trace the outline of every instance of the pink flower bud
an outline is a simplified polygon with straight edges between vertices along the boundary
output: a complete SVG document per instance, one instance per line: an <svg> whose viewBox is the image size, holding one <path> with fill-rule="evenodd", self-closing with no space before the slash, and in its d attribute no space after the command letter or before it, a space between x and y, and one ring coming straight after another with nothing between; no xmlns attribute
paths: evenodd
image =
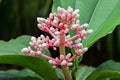
<svg viewBox="0 0 120 80"><path fill-rule="evenodd" d="M67 10L69 12L67 13L72 13L73 11L73 9L69 6Z"/></svg>
<svg viewBox="0 0 120 80"><path fill-rule="evenodd" d="M66 59L68 59L72 56L71 55L69 52L66 56Z"/></svg>
<svg viewBox="0 0 120 80"><path fill-rule="evenodd" d="M26 53L28 53L29 52L28 48L23 48L21 51L21 52Z"/></svg>
<svg viewBox="0 0 120 80"><path fill-rule="evenodd" d="M82 43L78 43L77 46L80 47L78 48L83 47Z"/></svg>
<svg viewBox="0 0 120 80"><path fill-rule="evenodd" d="M91 29L86 32L89 34L93 32L94 31Z"/></svg>
<svg viewBox="0 0 120 80"><path fill-rule="evenodd" d="M63 66L67 64L67 63L64 59L61 63L61 66Z"/></svg>
<svg viewBox="0 0 120 80"><path fill-rule="evenodd" d="M42 46L42 48L47 48L47 44L45 43L43 43Z"/></svg>
<svg viewBox="0 0 120 80"><path fill-rule="evenodd" d="M37 17L37 21L39 22L43 21L44 23L45 19L43 18Z"/></svg>
<svg viewBox="0 0 120 80"><path fill-rule="evenodd" d="M86 47L84 49L83 47L83 52L85 52L89 49Z"/></svg>
<svg viewBox="0 0 120 80"><path fill-rule="evenodd" d="M72 66L74 64L71 62L66 65L68 66Z"/></svg>
<svg viewBox="0 0 120 80"><path fill-rule="evenodd" d="M60 59L62 60L66 57L64 55L60 55Z"/></svg>
<svg viewBox="0 0 120 80"><path fill-rule="evenodd" d="M42 25L41 24L37 24L38 28L41 29L42 27Z"/></svg>
<svg viewBox="0 0 120 80"><path fill-rule="evenodd" d="M53 19L53 14L51 12L49 15L50 20L51 19Z"/></svg>

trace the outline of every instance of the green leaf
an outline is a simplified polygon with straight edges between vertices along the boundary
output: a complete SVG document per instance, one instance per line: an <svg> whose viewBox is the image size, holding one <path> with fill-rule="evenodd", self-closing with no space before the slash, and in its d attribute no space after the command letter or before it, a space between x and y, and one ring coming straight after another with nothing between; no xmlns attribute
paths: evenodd
<svg viewBox="0 0 120 80"><path fill-rule="evenodd" d="M96 67L96 71L95 69L91 75L88 75L90 76L86 79L89 80L101 80L110 79L111 80L111 77L113 79L118 78L116 79L120 79L120 62L115 62L111 60L108 61L102 64L97 68Z"/></svg>
<svg viewBox="0 0 120 80"><path fill-rule="evenodd" d="M68 6L70 6L74 8L75 4L75 1L77 0L70 0L72 1L66 0L62 1L64 0L53 0L52 12L57 12L57 7L60 7L58 6L65 8L66 10Z"/></svg>
<svg viewBox="0 0 120 80"><path fill-rule="evenodd" d="M47 61L40 58L28 56L20 55L0 55L0 63L5 64L13 64L24 67L28 68L36 73L40 76L45 79L50 79L50 80L58 78L57 77L57 76L54 69L53 69Z"/></svg>
<svg viewBox="0 0 120 80"><path fill-rule="evenodd" d="M87 36L86 40L83 41L84 46L85 46L89 47L99 39L104 36L112 32L116 26L116 25L120 24L120 0L89 0L91 1L87 0L70 0L72 1L66 0L54 0L54 3L52 8L52 12L56 12L58 6L60 6L64 8L68 8L66 7L70 6L75 9L80 9L80 22L81 24L88 23L89 23L89 25L88 29L93 29L94 32L88 36Z"/></svg>
<svg viewBox="0 0 120 80"><path fill-rule="evenodd" d="M93 72L94 68L85 66L81 67L80 67L76 73L76 80L86 80L87 77Z"/></svg>
<svg viewBox="0 0 120 80"><path fill-rule="evenodd" d="M11 54L23 54L21 51L22 48L30 46L29 45L29 43L31 39L31 36L24 36L26 35L16 38L18 39L13 39L7 42L1 40L0 43L0 53L3 53L5 54L3 55L8 54L6 55ZM0 55L1 55L2 54L0 54Z"/></svg>
<svg viewBox="0 0 120 80"><path fill-rule="evenodd" d="M89 24L89 28L87 29L93 29L94 31L91 35L90 34L84 42L83 42L85 46L90 46L96 41L100 38L112 32L117 25L120 24L120 14L119 16L120 12L120 0L99 0L99 2L97 4L96 8L95 8L90 20Z"/></svg>
<svg viewBox="0 0 120 80"><path fill-rule="evenodd" d="M47 61L41 58L29 56L27 56L22 53L21 54L21 49L25 47L28 47L30 39L30 36L22 36L14 40L10 40L9 42L0 41L0 63L5 64L13 64L24 67L28 68L36 73L43 78L46 79L52 80L57 78L57 76L54 69L52 67Z"/></svg>
<svg viewBox="0 0 120 80"><path fill-rule="evenodd" d="M42 78L38 75L32 71L28 69L24 69L19 71L20 70L16 70L12 69L13 70L1 71L0 72L0 79L5 80L22 80L26 78L32 78L35 80L42 80ZM29 79L27 79L27 80L28 80Z"/></svg>
<svg viewBox="0 0 120 80"><path fill-rule="evenodd" d="M31 36L23 35L25 36L21 36L16 39L11 39L10 41L6 42L1 40L0 43L0 53L2 53L9 55L7 54L16 54L25 55L20 51L25 47L31 46L29 44L29 43L31 40ZM43 53L49 56L51 56L50 52L48 51L50 50L43 50ZM0 54L0 55L1 55L2 54Z"/></svg>
<svg viewBox="0 0 120 80"><path fill-rule="evenodd" d="M48 50L44 50L41 52L47 55L47 56L51 56L50 51Z"/></svg>

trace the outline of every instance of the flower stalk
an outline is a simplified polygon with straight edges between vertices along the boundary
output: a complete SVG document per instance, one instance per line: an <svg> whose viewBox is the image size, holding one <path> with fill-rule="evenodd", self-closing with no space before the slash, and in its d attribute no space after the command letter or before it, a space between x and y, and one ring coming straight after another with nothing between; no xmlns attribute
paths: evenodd
<svg viewBox="0 0 120 80"><path fill-rule="evenodd" d="M66 56L65 47L64 45L65 37L62 33L60 36L60 45L59 49L60 51L60 55L62 55ZM65 67L67 66L61 66L61 68L63 72L65 79L66 80L71 80L71 77L69 73L69 69L67 68Z"/></svg>

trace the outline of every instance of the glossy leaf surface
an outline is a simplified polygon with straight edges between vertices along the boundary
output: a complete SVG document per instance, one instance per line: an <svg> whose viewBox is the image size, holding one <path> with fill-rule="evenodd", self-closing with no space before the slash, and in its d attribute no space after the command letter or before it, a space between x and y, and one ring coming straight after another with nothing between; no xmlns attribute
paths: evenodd
<svg viewBox="0 0 120 80"><path fill-rule="evenodd" d="M21 54L21 49L25 47L28 47L30 39L30 36L22 36L18 38L17 39L8 41L9 42L0 41L0 47L1 45L0 50L0 63L5 64L13 64L27 68L31 69L33 71L43 78L46 79L50 79L50 80L58 78L57 77L57 76L54 69L52 67L47 61L42 59L42 58L37 57L27 56L22 53Z"/></svg>
<svg viewBox="0 0 120 80"><path fill-rule="evenodd" d="M31 80L33 79L36 80L42 80L41 76L40 78L39 76L40 75L38 75L32 71L28 69L18 70L11 69L13 70L1 71L0 72L0 79L3 80L23 80L27 78L31 78Z"/></svg>
<svg viewBox="0 0 120 80"><path fill-rule="evenodd" d="M114 80L115 79L117 80L117 79L120 79L120 62L115 62L115 61L110 60L100 65L98 68L96 68L96 70L93 71L93 73L90 74L89 77L87 78L87 80L105 80L105 79L110 79L111 80L111 78ZM118 78L116 79L116 78Z"/></svg>
<svg viewBox="0 0 120 80"><path fill-rule="evenodd" d="M89 75L94 71L94 68L85 66L81 67L80 67L76 73L76 80L86 80Z"/></svg>
<svg viewBox="0 0 120 80"><path fill-rule="evenodd" d="M89 25L88 29L93 29L94 32L87 37L87 39L83 41L84 46L88 46L89 47L99 39L104 36L112 32L116 26L116 25L120 24L120 0L90 0L92 1L86 0L70 0L72 1L66 0L54 0L53 9L52 7L52 12L56 12L58 6L60 6L64 8L68 8L66 7L70 6L75 9L80 9L80 22L81 24L88 23L89 23Z"/></svg>

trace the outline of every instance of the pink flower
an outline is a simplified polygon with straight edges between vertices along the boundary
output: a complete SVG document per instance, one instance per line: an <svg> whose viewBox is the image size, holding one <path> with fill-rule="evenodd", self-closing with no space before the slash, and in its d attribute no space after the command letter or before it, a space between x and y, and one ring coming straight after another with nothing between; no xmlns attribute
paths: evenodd
<svg viewBox="0 0 120 80"><path fill-rule="evenodd" d="M81 56L88 50L86 46L85 48L81 42L83 40L87 37L85 36L93 32L93 30L84 30L89 26L86 23L82 25L80 25L79 18L79 10L77 9L73 11L74 10L70 7L69 6L67 10L63 9L65 8L58 7L58 12L56 13L50 13L49 17L46 19L37 17L38 24L38 28L43 31L49 33L53 38L51 39L47 36L41 35L38 38L34 37L31 38L31 42L29 44L35 48L37 50L33 51L30 47L26 48L24 48L23 47L22 52L28 55L37 56L41 56L49 60L49 63L53 64L54 67L61 65L61 66L65 66L67 67L72 65L72 62L76 57ZM60 55L60 57L55 59L46 55L41 52L44 50L46 50L50 48L51 47L53 47L53 49L56 49L56 47L60 47L62 45L69 48L73 48L75 51L75 53L72 57L70 53L65 56L66 55ZM74 30L76 31L76 34L73 36L72 37L69 33L69 31ZM64 38L59 37L61 36L64 36Z"/></svg>

